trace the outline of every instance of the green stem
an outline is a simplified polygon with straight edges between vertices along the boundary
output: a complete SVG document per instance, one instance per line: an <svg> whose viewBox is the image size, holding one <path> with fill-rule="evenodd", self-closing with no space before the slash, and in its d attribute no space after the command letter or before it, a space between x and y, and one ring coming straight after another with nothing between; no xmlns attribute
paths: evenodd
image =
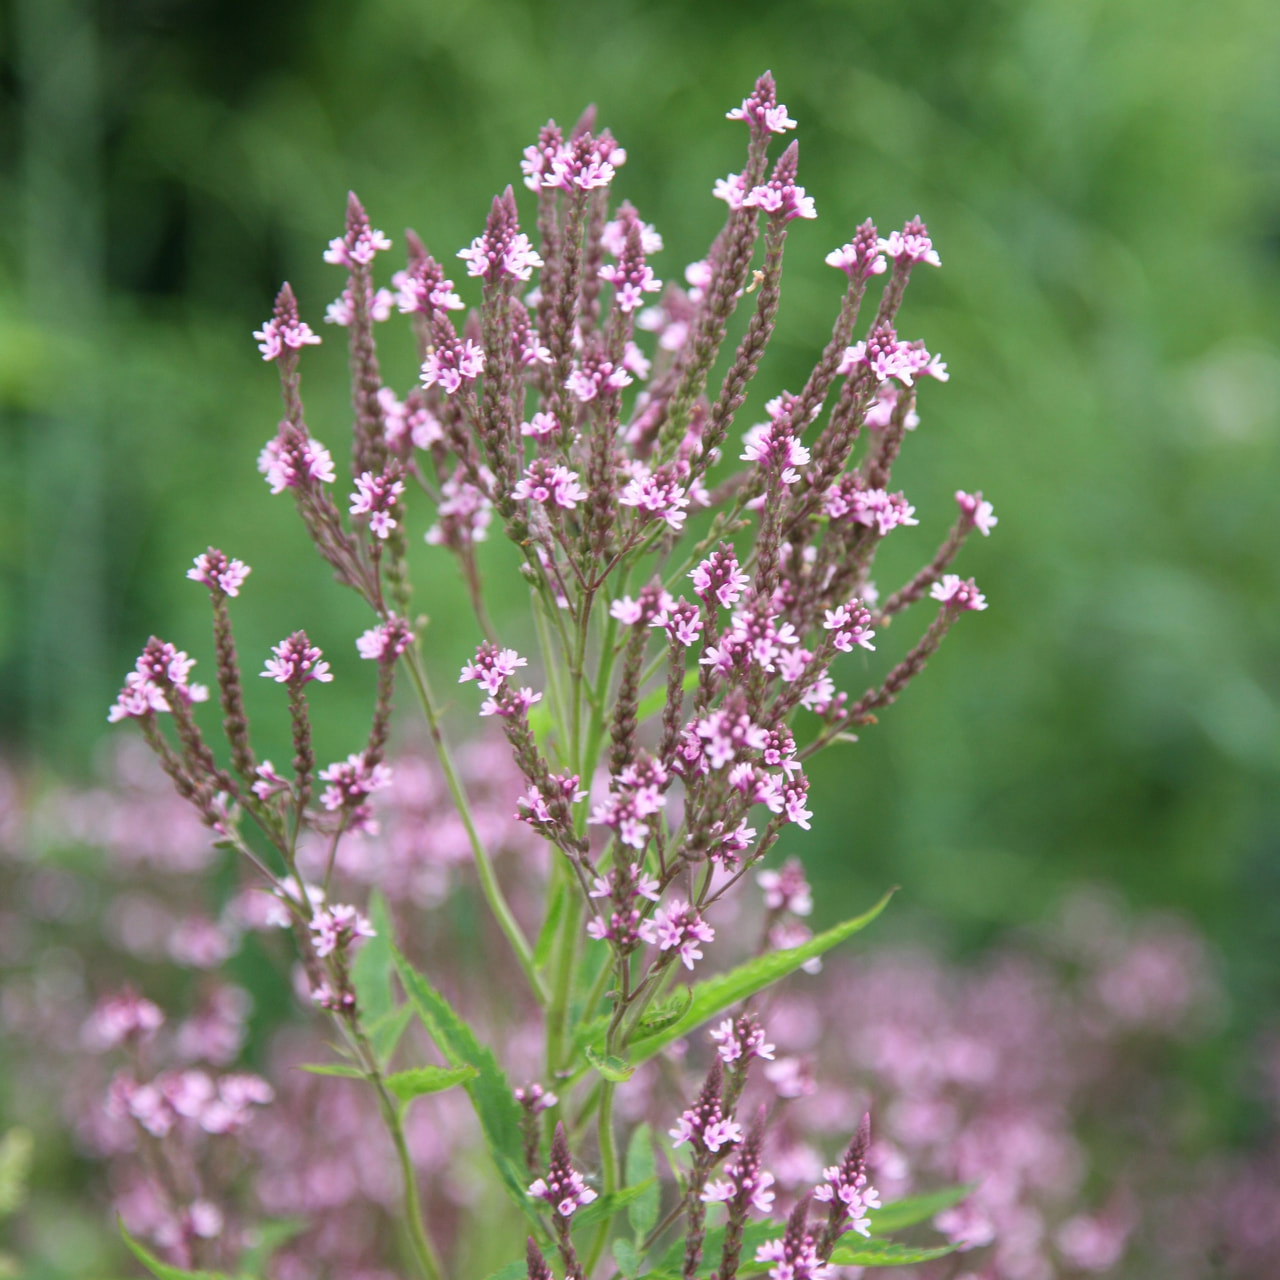
<svg viewBox="0 0 1280 1280"><path fill-rule="evenodd" d="M565 1061L565 1050L568 1031L569 1009L582 922L582 897L570 884L568 901L562 921L552 990L546 1016L546 1058L549 1077L555 1078Z"/></svg>
<svg viewBox="0 0 1280 1280"><path fill-rule="evenodd" d="M405 663L423 709L446 783L468 836L482 890L490 909L508 940L540 1006L547 1006L548 995L534 964L532 950L498 883L491 859L479 835L461 779L440 725L440 719L417 650L411 647L404 655Z"/></svg>
<svg viewBox="0 0 1280 1280"><path fill-rule="evenodd" d="M605 1196L616 1190L618 1183L618 1162L613 1130L612 1113L615 1084L609 1081L604 1081L601 1088L598 1118L598 1143L604 1182L603 1188ZM600 1222L590 1248L584 1269L588 1275L592 1273L602 1254L608 1239L612 1223L609 1216Z"/></svg>

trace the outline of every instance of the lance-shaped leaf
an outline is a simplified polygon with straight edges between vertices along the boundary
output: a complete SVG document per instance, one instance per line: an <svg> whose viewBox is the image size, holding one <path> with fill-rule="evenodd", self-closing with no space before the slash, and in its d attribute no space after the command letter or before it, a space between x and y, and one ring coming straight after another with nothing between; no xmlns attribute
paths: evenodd
<svg viewBox="0 0 1280 1280"><path fill-rule="evenodd" d="M729 972L699 983L694 987L692 1000L686 1013L676 1021L655 1034L636 1041L628 1047L628 1060L636 1066L654 1055L667 1045L738 1002L773 984L810 960L818 957L870 924L883 911L895 890L890 890L873 908L859 916L841 923L798 946L762 955Z"/></svg>
<svg viewBox="0 0 1280 1280"><path fill-rule="evenodd" d="M204 1271L190 1271L162 1262L131 1236L120 1222L119 1230L128 1248L149 1272L159 1280L230 1280L224 1273Z"/></svg>
<svg viewBox="0 0 1280 1280"><path fill-rule="evenodd" d="M958 1185L902 1199L885 1205L881 1209L869 1211L867 1216L873 1236L882 1236L924 1221L965 1199L973 1190L973 1185Z"/></svg>
<svg viewBox="0 0 1280 1280"><path fill-rule="evenodd" d="M405 1104L417 1097L446 1090L474 1079L480 1074L475 1067L468 1065L446 1068L430 1065L409 1069L387 1076L384 1081L387 1089Z"/></svg>
<svg viewBox="0 0 1280 1280"><path fill-rule="evenodd" d="M859 1239L854 1244L837 1247L833 1253L830 1262L836 1266L865 1266L878 1267L915 1265L936 1259L954 1252L957 1246L952 1244L933 1247L915 1247L878 1239L864 1240Z"/></svg>
<svg viewBox="0 0 1280 1280"><path fill-rule="evenodd" d="M652 1138L648 1125L642 1123L633 1131L628 1144L625 1162L625 1177L628 1186L644 1185L646 1190L631 1203L628 1210L628 1217L637 1249L656 1225L660 1206L660 1189L656 1181L656 1164Z"/></svg>
<svg viewBox="0 0 1280 1280"><path fill-rule="evenodd" d="M470 1066L477 1073L465 1085L483 1132L490 1155L511 1200L521 1208L541 1239L546 1233L527 1194L528 1174L524 1163L520 1107L490 1048L480 1042L470 1027L398 950L393 950L394 964L413 1008L451 1068Z"/></svg>
<svg viewBox="0 0 1280 1280"><path fill-rule="evenodd" d="M650 1179L644 1183L620 1189L600 1196L574 1213L572 1221L574 1231L588 1227L610 1218L620 1210L643 1197L652 1187L656 1187L656 1179Z"/></svg>

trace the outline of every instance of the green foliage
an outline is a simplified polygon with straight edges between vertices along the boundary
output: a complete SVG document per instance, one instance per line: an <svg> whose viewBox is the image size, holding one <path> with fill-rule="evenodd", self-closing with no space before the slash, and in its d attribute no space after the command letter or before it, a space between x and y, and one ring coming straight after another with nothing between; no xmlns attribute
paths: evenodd
<svg viewBox="0 0 1280 1280"><path fill-rule="evenodd" d="M625 1181L628 1186L644 1185L646 1189L643 1194L632 1201L628 1208L628 1220L634 1234L636 1247L640 1246L658 1222L661 1190L656 1181L656 1163L652 1137L647 1124L640 1124L633 1130L628 1143L625 1162Z"/></svg>
<svg viewBox="0 0 1280 1280"><path fill-rule="evenodd" d="M859 1266L880 1267L914 1265L949 1255L955 1251L956 1246L951 1244L924 1248L902 1245L895 1242L871 1239L837 1247L830 1261L837 1266Z"/></svg>
<svg viewBox="0 0 1280 1280"><path fill-rule="evenodd" d="M451 1068L442 1068L428 1065L409 1069L387 1076L384 1082L388 1090L403 1103L407 1103L418 1097L443 1091L476 1079L480 1073L475 1067L468 1065Z"/></svg>
<svg viewBox="0 0 1280 1280"><path fill-rule="evenodd" d="M591 1064L605 1079L614 1083L622 1083L630 1079L635 1070L635 1066L619 1056L601 1053L589 1044L585 1050L585 1056Z"/></svg>
<svg viewBox="0 0 1280 1280"><path fill-rule="evenodd" d="M394 962L402 984L419 1019L452 1068L473 1067L475 1074L465 1085L479 1121L492 1161L509 1196L541 1236L543 1227L527 1194L528 1177L524 1167L520 1107L490 1048L482 1044L464 1020L399 951L393 950Z"/></svg>
<svg viewBox="0 0 1280 1280"><path fill-rule="evenodd" d="M868 1218L873 1236L886 1235L927 1220L965 1199L974 1189L969 1185L961 1185L905 1198L885 1205L881 1209L869 1211Z"/></svg>
<svg viewBox="0 0 1280 1280"><path fill-rule="evenodd" d="M637 1065L651 1057L668 1044L693 1030L727 1008L773 984L797 969L807 961L818 957L873 922L884 909L892 896L892 889L871 909L824 932L796 947L767 953L732 970L696 984L687 1012L656 1034L637 1041L628 1048L632 1062Z"/></svg>
<svg viewBox="0 0 1280 1280"><path fill-rule="evenodd" d="M650 1179L643 1183L598 1196L595 1200L574 1212L572 1223L575 1232L605 1221L611 1220L616 1213L641 1199L652 1190L657 1190L656 1179Z"/></svg>
<svg viewBox="0 0 1280 1280"><path fill-rule="evenodd" d="M167 1264L158 1259L128 1233L121 1223L120 1232L128 1248L150 1273L159 1280L231 1280L224 1273L203 1271L190 1271Z"/></svg>
<svg viewBox="0 0 1280 1280"><path fill-rule="evenodd" d="M34 1135L28 1128L14 1127L5 1132L0 1139L0 1220L17 1211L25 1201L35 1143Z"/></svg>

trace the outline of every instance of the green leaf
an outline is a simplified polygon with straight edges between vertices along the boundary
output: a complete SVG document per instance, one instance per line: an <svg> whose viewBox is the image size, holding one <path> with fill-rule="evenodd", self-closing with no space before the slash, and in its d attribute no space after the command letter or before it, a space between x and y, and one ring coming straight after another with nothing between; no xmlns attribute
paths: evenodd
<svg viewBox="0 0 1280 1280"><path fill-rule="evenodd" d="M401 981L417 1015L451 1067L471 1066L477 1073L465 1085L481 1127L492 1160L511 1199L535 1228L539 1236L545 1235L544 1228L527 1194L528 1176L524 1162L520 1107L490 1048L482 1044L464 1020L398 950L393 949L393 959Z"/></svg>
<svg viewBox="0 0 1280 1280"><path fill-rule="evenodd" d="M30 1129L22 1127L14 1127L5 1132L0 1141L0 1220L16 1211L25 1202L34 1146L34 1137Z"/></svg>
<svg viewBox="0 0 1280 1280"><path fill-rule="evenodd" d="M624 1188L600 1196L574 1213L572 1220L572 1227L575 1232L581 1229L609 1219L621 1209L633 1203L647 1192L651 1186L656 1186L656 1180L652 1179L641 1184Z"/></svg>
<svg viewBox="0 0 1280 1280"><path fill-rule="evenodd" d="M368 1078L365 1072L356 1067L343 1064L299 1064L299 1069L315 1075L337 1077L364 1080Z"/></svg>
<svg viewBox="0 0 1280 1280"><path fill-rule="evenodd" d="M242 1256L238 1268L243 1276L255 1278L265 1275L266 1267L275 1251L303 1232L309 1226L304 1219L281 1219L258 1222L253 1229L254 1241Z"/></svg>
<svg viewBox="0 0 1280 1280"><path fill-rule="evenodd" d="M878 1236L888 1234L930 1219L936 1214L958 1203L969 1195L974 1188L971 1184L950 1187L898 1200L868 1213L868 1217L872 1234Z"/></svg>
<svg viewBox="0 0 1280 1280"><path fill-rule="evenodd" d="M630 1280L638 1275L641 1264L641 1259L637 1252L636 1246L628 1239L622 1237L615 1240L612 1246L612 1252L619 1269Z"/></svg>
<svg viewBox="0 0 1280 1280"><path fill-rule="evenodd" d="M642 1039L656 1034L679 1021L689 1009L694 997L693 989L688 986L682 986L671 996L657 1005L652 1006L640 1023Z"/></svg>
<svg viewBox="0 0 1280 1280"><path fill-rule="evenodd" d="M651 1187L633 1201L628 1209L629 1222L634 1234L636 1246L640 1247L657 1222L660 1204L660 1189L656 1181L656 1163L650 1131L647 1124L639 1124L633 1132L629 1141L625 1159L625 1180L628 1186L653 1183Z"/></svg>
<svg viewBox="0 0 1280 1280"><path fill-rule="evenodd" d="M871 1239L859 1241L855 1244L835 1248L830 1261L835 1266L900 1266L913 1265L933 1260L954 1252L957 1246L952 1244L922 1248L903 1245L895 1242Z"/></svg>
<svg viewBox="0 0 1280 1280"><path fill-rule="evenodd" d="M375 1052L380 1064L384 1065L389 1061L403 1034L413 1017L413 1009L408 1003L391 1010L377 1019L365 1025L365 1031Z"/></svg>
<svg viewBox="0 0 1280 1280"><path fill-rule="evenodd" d="M615 1055L607 1055L588 1045L584 1052L588 1060L605 1079L614 1083L625 1083L634 1073L635 1067L622 1058Z"/></svg>
<svg viewBox="0 0 1280 1280"><path fill-rule="evenodd" d="M368 916L377 936L366 939L356 951L351 966L351 974L357 997L358 1010L366 1027L379 1021L395 1010L392 974L394 928L385 899L379 890L374 890L369 897Z"/></svg>
<svg viewBox="0 0 1280 1280"><path fill-rule="evenodd" d="M602 1050L605 1034L612 1019L612 1014L606 1013L582 1022L574 1029L573 1042L575 1052L582 1052L588 1044L596 1046L598 1050Z"/></svg>
<svg viewBox="0 0 1280 1280"><path fill-rule="evenodd" d="M686 1034L727 1008L783 978L809 960L819 956L870 924L883 911L895 890L890 890L875 906L861 915L833 927L798 946L762 955L727 973L715 976L694 986L690 1007L682 1017L658 1033L636 1041L629 1048L629 1058L636 1066L652 1057L668 1044Z"/></svg>
<svg viewBox="0 0 1280 1280"><path fill-rule="evenodd" d="M563 880L557 880L553 894L549 903L546 916L535 945L533 959L534 968L541 971L549 963L560 925L569 898L568 887Z"/></svg>
<svg viewBox="0 0 1280 1280"><path fill-rule="evenodd" d="M476 1068L468 1065L454 1068L444 1068L428 1065L395 1073L385 1078L385 1085L401 1102L407 1103L417 1097L446 1090L476 1078L479 1073Z"/></svg>
<svg viewBox="0 0 1280 1280"><path fill-rule="evenodd" d="M143 1246L131 1237L121 1221L119 1228L122 1237L127 1246L148 1271L160 1280L229 1280L224 1273L201 1271L189 1271L164 1263L154 1256Z"/></svg>
<svg viewBox="0 0 1280 1280"><path fill-rule="evenodd" d="M522 1259L505 1264L489 1276L487 1280L526 1280L527 1274L527 1261Z"/></svg>

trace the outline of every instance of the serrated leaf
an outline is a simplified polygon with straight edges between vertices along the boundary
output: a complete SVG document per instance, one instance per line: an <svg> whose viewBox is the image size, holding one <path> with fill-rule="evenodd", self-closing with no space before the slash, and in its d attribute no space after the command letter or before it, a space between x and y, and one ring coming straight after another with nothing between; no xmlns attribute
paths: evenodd
<svg viewBox="0 0 1280 1280"><path fill-rule="evenodd" d="M904 1245L896 1242L872 1239L859 1241L855 1244L837 1247L830 1260L833 1266L870 1266L874 1267L915 1265L945 1256L955 1251L957 1246L953 1244L922 1248Z"/></svg>
<svg viewBox="0 0 1280 1280"><path fill-rule="evenodd" d="M625 1160L625 1180L628 1186L652 1183L651 1187L635 1199L628 1208L628 1219L634 1233L636 1246L640 1247L657 1222L660 1204L660 1189L656 1180L656 1163L650 1130L647 1124L639 1124L632 1133L628 1145Z"/></svg>
<svg viewBox="0 0 1280 1280"><path fill-rule="evenodd" d="M322 1076L337 1077L363 1080L367 1079L366 1073L356 1067L343 1064L300 1064L298 1068L310 1074Z"/></svg>
<svg viewBox="0 0 1280 1280"><path fill-rule="evenodd" d="M875 920L889 902L894 890L890 890L877 904L868 911L829 929L798 946L764 954L731 971L698 983L694 988L691 1003L684 1016L657 1034L635 1041L628 1049L629 1058L636 1066L652 1057L668 1044L686 1034L727 1008L781 979L808 961L822 955Z"/></svg>
<svg viewBox="0 0 1280 1280"><path fill-rule="evenodd" d="M598 1195L596 1199L576 1211L572 1219L572 1227L575 1232L610 1218L621 1209L628 1206L644 1194L651 1185L656 1185L656 1179L638 1185L624 1188L602 1195Z"/></svg>
<svg viewBox="0 0 1280 1280"><path fill-rule="evenodd" d="M561 880L557 880L556 885L547 909L547 914L536 942L533 957L534 968L540 971L549 963L562 918L569 899L568 886Z"/></svg>
<svg viewBox="0 0 1280 1280"><path fill-rule="evenodd" d="M974 1188L971 1184L950 1187L906 1198L884 1205L881 1209L869 1211L868 1218L873 1236L885 1235L930 1219L936 1214L958 1203L969 1195Z"/></svg>
<svg viewBox="0 0 1280 1280"><path fill-rule="evenodd" d="M409 1069L388 1076L383 1080L386 1086L401 1102L406 1103L417 1097L446 1090L476 1078L479 1074L475 1067L467 1065L454 1068L445 1068L430 1065Z"/></svg>
<svg viewBox="0 0 1280 1280"><path fill-rule="evenodd" d="M389 1061L405 1030L414 1016L412 1007L407 1003L389 1011L381 1017L365 1026L365 1031L380 1063L384 1065Z"/></svg>
<svg viewBox="0 0 1280 1280"><path fill-rule="evenodd" d="M129 1234L121 1221L119 1225L120 1233L126 1245L144 1267L160 1280L230 1280L224 1273L203 1271L190 1271L164 1263L153 1255Z"/></svg>
<svg viewBox="0 0 1280 1280"><path fill-rule="evenodd" d="M414 1010L451 1067L471 1066L477 1073L465 1085L481 1127L492 1160L509 1195L541 1237L546 1233L527 1193L528 1177L524 1162L520 1107L490 1048L479 1041L470 1027L398 950L393 949L393 961Z"/></svg>
<svg viewBox="0 0 1280 1280"><path fill-rule="evenodd" d="M264 1275L267 1265L275 1251L303 1232L309 1224L303 1219L281 1219L258 1222L253 1229L254 1241L241 1257L238 1267L243 1276L260 1277Z"/></svg>
<svg viewBox="0 0 1280 1280"><path fill-rule="evenodd" d="M380 1020L395 1010L392 978L393 924L385 899L379 890L374 890L369 897L368 914L376 936L364 940L355 953L351 965L351 974L362 1022L367 1026Z"/></svg>
<svg viewBox="0 0 1280 1280"><path fill-rule="evenodd" d="M631 1280L638 1275L641 1263L636 1247L630 1240L624 1237L616 1239L613 1243L612 1248L613 1256L622 1274Z"/></svg>
<svg viewBox="0 0 1280 1280"><path fill-rule="evenodd" d="M614 1083L625 1083L634 1073L635 1067L624 1059L615 1055L604 1054L588 1044L585 1050L585 1056L591 1064L605 1079Z"/></svg>

